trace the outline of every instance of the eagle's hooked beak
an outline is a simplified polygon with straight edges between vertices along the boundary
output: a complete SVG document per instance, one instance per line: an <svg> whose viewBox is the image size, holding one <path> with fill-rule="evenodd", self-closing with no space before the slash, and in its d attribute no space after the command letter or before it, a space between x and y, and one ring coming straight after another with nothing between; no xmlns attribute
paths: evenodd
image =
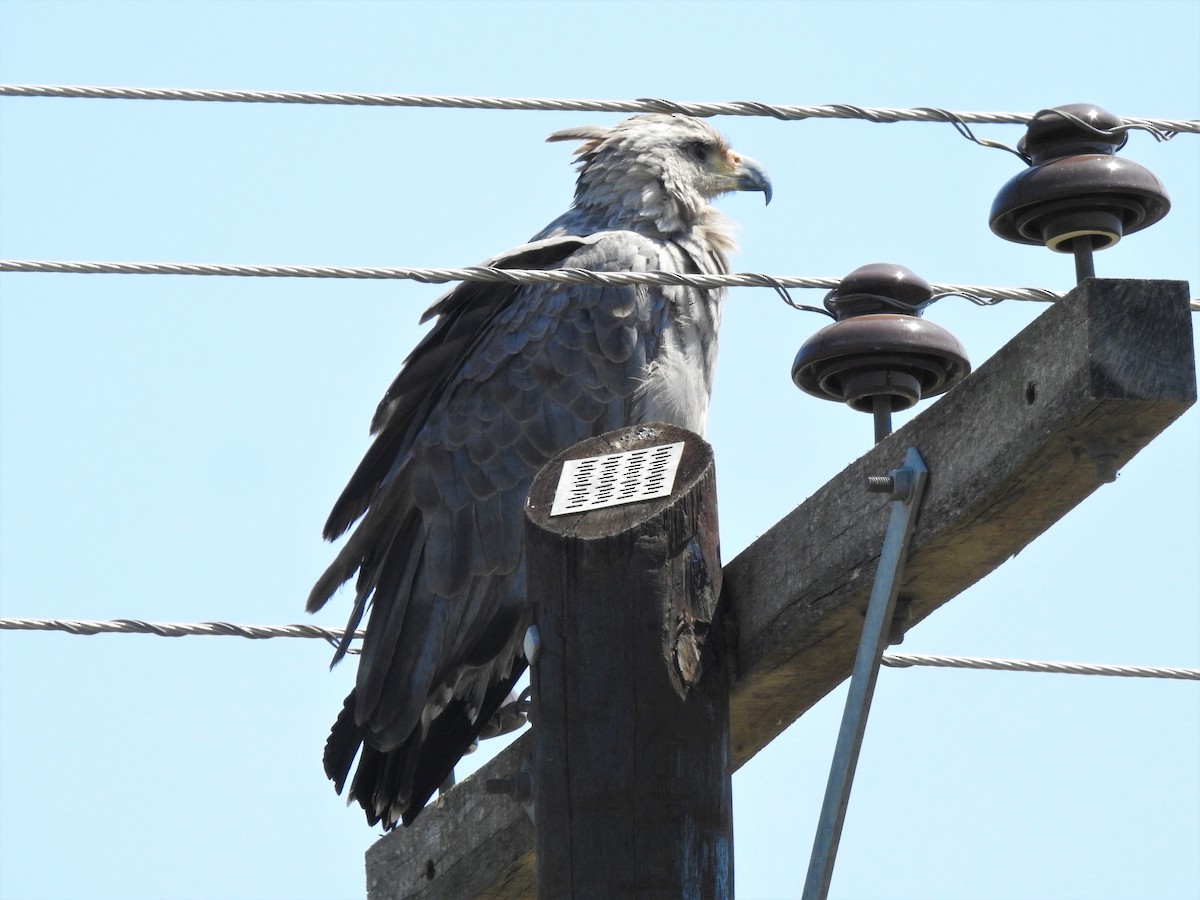
<svg viewBox="0 0 1200 900"><path fill-rule="evenodd" d="M772 188L770 180L764 168L756 161L751 158L739 155L737 163L732 175L736 182L736 189L742 191L762 191L765 196L765 204L769 204L772 197Z"/></svg>

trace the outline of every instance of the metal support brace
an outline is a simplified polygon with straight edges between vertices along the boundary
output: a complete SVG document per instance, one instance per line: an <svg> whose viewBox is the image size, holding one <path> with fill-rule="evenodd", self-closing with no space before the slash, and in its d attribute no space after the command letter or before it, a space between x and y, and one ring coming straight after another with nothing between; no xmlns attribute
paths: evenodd
<svg viewBox="0 0 1200 900"><path fill-rule="evenodd" d="M928 471L916 448L908 448L904 466L887 476L869 479L868 490L890 492L892 499L891 513L868 606L814 843L802 900L826 900L852 784L883 652L887 643L913 527L925 487Z"/></svg>

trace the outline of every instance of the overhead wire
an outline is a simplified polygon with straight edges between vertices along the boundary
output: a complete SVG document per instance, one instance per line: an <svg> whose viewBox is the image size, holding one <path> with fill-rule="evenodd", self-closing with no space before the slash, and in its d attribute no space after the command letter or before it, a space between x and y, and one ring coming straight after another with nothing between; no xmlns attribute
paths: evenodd
<svg viewBox="0 0 1200 900"><path fill-rule="evenodd" d="M318 639L334 642L344 637L344 630L304 624L274 625L252 625L221 622L186 623L167 623L128 619L97 621L30 618L0 618L0 630L61 632L87 636L106 633L146 634L164 637L203 636L228 636L252 639L293 638ZM895 668L921 666L986 670L1167 679L1200 681L1200 669L1020 660L970 657L888 653L883 655L883 664ZM355 630L350 639L359 640L365 636L364 630Z"/></svg>
<svg viewBox="0 0 1200 900"><path fill-rule="evenodd" d="M453 268L301 266L239 264L22 260L0 260L0 272L27 273L154 275L410 280L428 284L467 282L515 284L580 284L604 286L651 285L684 286L708 289L723 287L766 287L777 291L789 289L816 289L828 291L837 288L841 278L802 276L779 276L756 273L739 273L720 275L689 274L664 271L628 272L606 272L572 268L544 270L506 269L483 266ZM935 299L951 296L963 297L978 305L987 306L1006 300L1054 303L1066 294L1040 288L1013 288L951 284L931 284ZM1191 312L1200 312L1200 299L1191 299ZM787 304L799 309L804 307L785 298ZM809 311L822 311L809 306Z"/></svg>
<svg viewBox="0 0 1200 900"><path fill-rule="evenodd" d="M371 106L540 111L585 111L623 113L664 112L702 117L721 116L757 116L788 120L823 119L857 119L877 123L893 123L902 121L983 124L1025 124L1033 117L1032 113L951 111L930 107L904 108L876 108L845 104L807 105L773 104L758 101L688 102L657 98L626 100L486 97L474 96L198 89L28 84L0 84L0 96L48 97L67 98ZM1148 129L1165 136L1176 133L1200 133L1200 120L1121 117L1124 126Z"/></svg>
<svg viewBox="0 0 1200 900"><path fill-rule="evenodd" d="M46 619L10 618L0 620L0 630L33 631L58 631L76 635L93 635L105 633L148 634L164 637L205 636L233 636L258 640L276 638L319 638L337 648L344 637L344 629L335 630L307 624L277 625L251 625L220 622L190 623L159 623L130 619L98 621ZM361 632L353 635L360 638L364 636Z"/></svg>
<svg viewBox="0 0 1200 900"><path fill-rule="evenodd" d="M886 653L882 658L883 665L895 668L905 668L914 666L1055 674L1070 674L1121 677L1136 677L1189 680L1200 681L1200 669L1041 661L951 656Z"/></svg>
<svg viewBox="0 0 1200 900"><path fill-rule="evenodd" d="M957 112L931 107L905 109L864 107L847 104L812 106L780 105L751 101L696 103L653 98L633 100L597 100L397 94L268 91L18 84L0 84L0 96L346 105L517 110L627 112L673 112L696 116L768 116L783 120L826 119L860 119L876 123L908 121L950 123L965 138L981 146L1005 150L1029 162L1027 154L999 142L977 138L968 125L986 123L1025 124L1036 115L1056 114L1100 135L1144 129L1161 142L1182 133L1200 133L1200 120L1187 120L1122 117L1119 125L1108 132L1063 109L1046 110L1036 113ZM759 286L772 288L792 308L829 315L825 309L793 302L787 288L835 289L839 279L742 273L726 276L691 276L668 272L602 273L573 269L542 271L472 267L453 269L415 268L40 261L0 260L0 272L46 272L88 274L170 274L177 275L378 279L404 279L427 283L466 281L519 284L683 285L701 288ZM1046 289L1022 288L1016 289L955 285L934 285L935 297L960 296L985 307L1008 299L1053 302L1063 295ZM1191 300L1190 310L1200 313L1200 300Z"/></svg>

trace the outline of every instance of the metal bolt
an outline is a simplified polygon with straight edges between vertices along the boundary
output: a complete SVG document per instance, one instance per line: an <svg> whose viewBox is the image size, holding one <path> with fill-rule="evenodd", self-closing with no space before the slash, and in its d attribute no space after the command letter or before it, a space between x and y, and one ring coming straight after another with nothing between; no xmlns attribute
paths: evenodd
<svg viewBox="0 0 1200 900"><path fill-rule="evenodd" d="M1068 445L1074 462L1080 462L1086 459L1090 460L1094 468L1096 478L1101 483L1112 483L1117 480L1120 462L1117 450L1112 441L1104 439L1093 439L1083 436L1071 437Z"/></svg>
<svg viewBox="0 0 1200 900"><path fill-rule="evenodd" d="M911 619L912 596L901 594L897 597L892 620L889 626L889 634L888 641L889 645L897 645L904 642L904 633Z"/></svg>
<svg viewBox="0 0 1200 900"><path fill-rule="evenodd" d="M1112 483L1117 480L1118 470L1118 459L1115 453L1103 453L1093 456L1097 477L1102 483Z"/></svg>
<svg viewBox="0 0 1200 900"><path fill-rule="evenodd" d="M884 476L868 476L866 480L866 487L868 491L874 493L890 493L894 491L895 487L895 481L892 475L886 475Z"/></svg>
<svg viewBox="0 0 1200 900"><path fill-rule="evenodd" d="M516 802L527 803L532 800L532 782L529 774L525 772L519 772L510 777L497 779L488 779L485 784L486 793L490 794L511 796Z"/></svg>
<svg viewBox="0 0 1200 900"><path fill-rule="evenodd" d="M892 471L888 476L868 476L866 480L866 487L869 492L890 494L890 500L905 502L911 496L914 485L914 479L913 472L907 468L900 468Z"/></svg>

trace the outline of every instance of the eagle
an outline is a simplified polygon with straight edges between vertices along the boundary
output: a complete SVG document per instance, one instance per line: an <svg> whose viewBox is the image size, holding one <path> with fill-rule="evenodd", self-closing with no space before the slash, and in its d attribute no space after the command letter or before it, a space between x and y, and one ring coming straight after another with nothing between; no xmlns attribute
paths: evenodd
<svg viewBox="0 0 1200 900"><path fill-rule="evenodd" d="M531 619L525 581L524 507L533 477L557 453L587 438L634 423L666 422L703 434L713 379L723 290L682 286L462 283L436 301L420 320L434 325L412 351L380 403L370 426L374 439L328 516L323 535L331 541L358 524L311 592L306 608L315 612L356 573L354 603L335 664L369 608L355 684L324 746L324 769L340 795L358 758L347 801L360 803L370 825L410 824L499 708L526 667L521 643ZM727 273L733 226L709 201L732 191L760 191L771 199L771 183L759 163L736 152L706 120L672 114L648 114L607 126L574 127L552 133L548 141L577 141L577 182L572 207L526 243L483 263L501 269L581 269L605 272Z"/></svg>

